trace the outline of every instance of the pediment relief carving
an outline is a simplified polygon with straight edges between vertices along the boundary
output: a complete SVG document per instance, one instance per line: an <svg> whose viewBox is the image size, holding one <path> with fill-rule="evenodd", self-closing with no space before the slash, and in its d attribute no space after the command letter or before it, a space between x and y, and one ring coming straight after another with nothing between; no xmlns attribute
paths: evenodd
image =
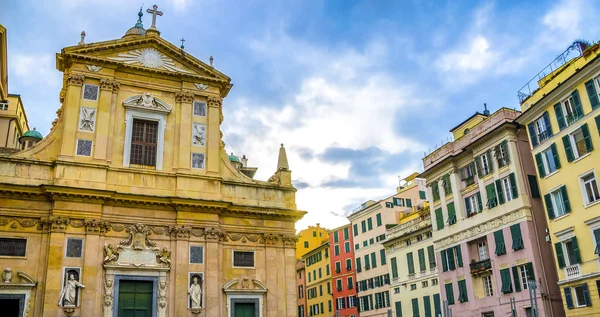
<svg viewBox="0 0 600 317"><path fill-rule="evenodd" d="M172 107L166 103L166 102L155 97L151 93L147 92L141 95L132 96L128 98L123 101L123 107L130 108L142 110L162 113L166 114L171 113Z"/></svg>
<svg viewBox="0 0 600 317"><path fill-rule="evenodd" d="M128 235L127 239L121 241L119 245L105 244L104 249L104 266L116 267L155 268L170 268L171 262L171 251L166 248L159 249L154 241L149 240L148 236L152 234L151 230L148 226L141 224L136 224L127 227L126 231Z"/></svg>
<svg viewBox="0 0 600 317"><path fill-rule="evenodd" d="M226 283L223 287L224 292L228 293L229 292L254 292L263 293L268 291L267 286L261 281L257 279L252 279L247 277L243 277L245 278L233 279Z"/></svg>
<svg viewBox="0 0 600 317"><path fill-rule="evenodd" d="M127 65L134 65L143 66L148 68L159 69L174 72L187 74L191 74L192 72L177 66L173 59L153 48L144 48L140 49L136 49L123 53L119 53L115 56L107 57L108 59L121 62Z"/></svg>
<svg viewBox="0 0 600 317"><path fill-rule="evenodd" d="M2 272L2 283L0 283L0 288L32 288L36 286L38 282L34 277L29 274L22 271L17 271L18 280L14 278L13 271L11 268L5 267Z"/></svg>

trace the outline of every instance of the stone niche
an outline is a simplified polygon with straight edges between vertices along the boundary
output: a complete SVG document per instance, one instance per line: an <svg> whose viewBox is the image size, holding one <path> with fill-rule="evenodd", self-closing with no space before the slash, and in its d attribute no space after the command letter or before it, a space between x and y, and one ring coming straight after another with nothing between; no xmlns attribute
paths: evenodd
<svg viewBox="0 0 600 317"><path fill-rule="evenodd" d="M127 227L128 238L121 241L118 245L106 244L104 248L104 256L103 265L105 270L103 303L104 311L103 317L117 317L120 287L121 281L143 281L152 283L152 317L165 317L167 309L167 274L171 266L171 251L166 248L160 249L147 237L153 233L148 227L142 224L136 224Z"/></svg>

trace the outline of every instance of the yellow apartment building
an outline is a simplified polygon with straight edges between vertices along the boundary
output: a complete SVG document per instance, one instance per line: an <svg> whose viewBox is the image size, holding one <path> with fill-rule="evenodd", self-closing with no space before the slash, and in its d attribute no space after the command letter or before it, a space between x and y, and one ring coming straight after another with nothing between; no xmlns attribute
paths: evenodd
<svg viewBox="0 0 600 317"><path fill-rule="evenodd" d="M422 208L413 208L413 212L401 218L399 224L388 229L386 233L387 239L383 244L390 264L388 268L391 276L390 294L393 312L393 316L402 317L422 316L427 317L439 316L441 312L441 302L437 266L432 235L432 225L429 207L427 201Z"/></svg>
<svg viewBox="0 0 600 317"><path fill-rule="evenodd" d="M297 235L298 240L296 243L296 258L299 260L304 255L308 252L322 245L323 242L328 241L328 230L324 228L320 227L320 223L317 223L316 226L310 226L306 229L300 231Z"/></svg>
<svg viewBox="0 0 600 317"><path fill-rule="evenodd" d="M315 249L308 252L302 257L305 261L305 272L307 316L334 316L334 312L332 295L331 268L329 256L329 250L330 246L329 241L325 241Z"/></svg>
<svg viewBox="0 0 600 317"><path fill-rule="evenodd" d="M597 176L600 171L600 96L600 50L598 44L590 45L581 41L577 41L520 90L519 95L523 112L517 121L527 127L531 145L531 150L537 166L537 172L548 221L548 238L553 246L562 296L567 316L600 316L600 261L598 256L600 252L600 195Z"/></svg>

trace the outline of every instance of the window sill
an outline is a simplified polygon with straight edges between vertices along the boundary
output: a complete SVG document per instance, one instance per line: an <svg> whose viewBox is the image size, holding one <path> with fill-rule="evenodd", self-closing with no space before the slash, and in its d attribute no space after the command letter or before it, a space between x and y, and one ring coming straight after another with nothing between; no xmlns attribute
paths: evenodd
<svg viewBox="0 0 600 317"><path fill-rule="evenodd" d="M584 154L585 155L580 156L576 159L575 159L570 163L575 163L581 160L582 160L591 154L591 152L588 152Z"/></svg>
<svg viewBox="0 0 600 317"><path fill-rule="evenodd" d="M562 219L568 216L569 216L570 213L566 213L566 214L560 216L553 219L553 221L561 220Z"/></svg>
<svg viewBox="0 0 600 317"><path fill-rule="evenodd" d="M600 204L600 199L597 200L591 203L584 205L584 209L585 207L586 209L595 205L596 205Z"/></svg>
<svg viewBox="0 0 600 317"><path fill-rule="evenodd" d="M552 176L558 173L560 169L556 169L556 170L552 172L549 174L545 175L543 179L547 179Z"/></svg>

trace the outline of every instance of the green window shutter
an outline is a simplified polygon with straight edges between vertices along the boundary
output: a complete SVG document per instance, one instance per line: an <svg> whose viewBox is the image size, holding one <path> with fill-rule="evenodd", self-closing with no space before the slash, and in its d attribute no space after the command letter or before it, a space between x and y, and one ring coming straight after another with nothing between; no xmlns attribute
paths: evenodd
<svg viewBox="0 0 600 317"><path fill-rule="evenodd" d="M441 301L440 296L439 294L435 294L433 295L434 309L435 317L441 316Z"/></svg>
<svg viewBox="0 0 600 317"><path fill-rule="evenodd" d="M447 255L445 250L442 250L441 253L442 266L443 272L447 272L448 270L447 257Z"/></svg>
<svg viewBox="0 0 600 317"><path fill-rule="evenodd" d="M443 209L439 208L435 210L436 220L437 226L437 230L441 230L444 226L444 222L443 217L442 210Z"/></svg>
<svg viewBox="0 0 600 317"><path fill-rule="evenodd" d="M471 207L469 202L469 198L467 197L468 198L464 198L465 204L467 214L468 216L471 212Z"/></svg>
<svg viewBox="0 0 600 317"><path fill-rule="evenodd" d="M513 293L512 286L510 272L511 271L507 268L505 269L500 270L502 285L501 290L503 294Z"/></svg>
<svg viewBox="0 0 600 317"><path fill-rule="evenodd" d="M497 204L497 200L495 188L494 184L493 182L486 186L487 202L486 206L487 204L488 209L494 208Z"/></svg>
<svg viewBox="0 0 600 317"><path fill-rule="evenodd" d="M373 253L371 253L371 266L372 268L376 268L377 266L376 255L373 251Z"/></svg>
<svg viewBox="0 0 600 317"><path fill-rule="evenodd" d="M368 254L364 256L365 268L365 270L369 270L370 268L370 259Z"/></svg>
<svg viewBox="0 0 600 317"><path fill-rule="evenodd" d="M356 270L359 272L363 271L362 270L361 258L359 257L357 257L356 260Z"/></svg>
<svg viewBox="0 0 600 317"><path fill-rule="evenodd" d="M459 280L458 282L459 296L458 298L459 302L463 303L468 301L468 295L467 291L466 282L465 280Z"/></svg>
<svg viewBox="0 0 600 317"><path fill-rule="evenodd" d="M568 163L569 162L572 162L574 159L574 155L571 144L569 135L566 135L562 137L563 144L567 158Z"/></svg>
<svg viewBox="0 0 600 317"><path fill-rule="evenodd" d="M591 306L591 300L587 283L586 283L582 284L584 303L586 306Z"/></svg>
<svg viewBox="0 0 600 317"><path fill-rule="evenodd" d="M600 101L597 94L593 80L594 79L591 79L585 83L586 90L589 98L592 109L592 110L600 106Z"/></svg>
<svg viewBox="0 0 600 317"><path fill-rule="evenodd" d="M584 114L583 111L579 95L578 91L577 89L572 92L572 97L574 102L575 112L577 116L577 118L581 118L583 115Z"/></svg>
<svg viewBox="0 0 600 317"><path fill-rule="evenodd" d="M511 190L513 198L514 199L518 197L518 190L517 185L516 178L514 173L511 173L509 176Z"/></svg>
<svg viewBox="0 0 600 317"><path fill-rule="evenodd" d="M463 267L463 262L461 249L460 245L454 247L456 253L457 263L458 267Z"/></svg>
<svg viewBox="0 0 600 317"><path fill-rule="evenodd" d="M551 153L552 153L556 168L558 169L561 167L560 160L558 154L557 148L555 143L552 143L550 147L551 149Z"/></svg>
<svg viewBox="0 0 600 317"><path fill-rule="evenodd" d="M563 201L564 208L566 213L570 213L571 211L571 207L570 202L569 200L566 186L563 185L560 190L561 190L561 193Z"/></svg>
<svg viewBox="0 0 600 317"><path fill-rule="evenodd" d="M419 311L418 298L414 298L413 300L412 298L412 303L413 317L419 317Z"/></svg>
<svg viewBox="0 0 600 317"><path fill-rule="evenodd" d="M362 233L366 232L366 222L364 219L362 222L361 220L361 225Z"/></svg>
<svg viewBox="0 0 600 317"><path fill-rule="evenodd" d="M338 232L336 232L338 231L334 232L334 243L338 243L339 241L338 236Z"/></svg>
<svg viewBox="0 0 600 317"><path fill-rule="evenodd" d="M495 182L497 194L498 199L498 203L501 205L504 204L504 198L503 189L502 185L501 180L496 180Z"/></svg>
<svg viewBox="0 0 600 317"><path fill-rule="evenodd" d="M553 210L552 199L550 194L546 194L545 196L544 194L544 199L546 207L547 215L548 213L548 218L551 220L555 218L555 216Z"/></svg>
<svg viewBox="0 0 600 317"><path fill-rule="evenodd" d="M579 250L578 244L577 237L573 236L571 239L572 244L574 253L574 259L576 263L581 263L580 248Z"/></svg>
<svg viewBox="0 0 600 317"><path fill-rule="evenodd" d="M397 262L396 257L394 257L390 259L391 262L392 278L397 278L398 276L397 266Z"/></svg>
<svg viewBox="0 0 600 317"><path fill-rule="evenodd" d="M349 239L349 227L345 227L343 233L344 231L344 239L347 240Z"/></svg>
<svg viewBox="0 0 600 317"><path fill-rule="evenodd" d="M477 202L478 204L478 208L479 212L481 212L483 208L481 196L480 192L477 192L476 195Z"/></svg>
<svg viewBox="0 0 600 317"><path fill-rule="evenodd" d="M512 239L512 249L516 251L524 248L524 242L522 236L521 230L520 223L513 225L510 227Z"/></svg>
<svg viewBox="0 0 600 317"><path fill-rule="evenodd" d="M456 222L456 218L455 207L454 202L452 202L447 205L448 213L448 224L451 225L455 224Z"/></svg>
<svg viewBox="0 0 600 317"><path fill-rule="evenodd" d="M412 207L412 203L411 199L408 199L407 197L406 202L406 207Z"/></svg>
<svg viewBox="0 0 600 317"><path fill-rule="evenodd" d="M587 122L581 126L581 127L587 152L589 152L593 150L593 146L589 130Z"/></svg>
<svg viewBox="0 0 600 317"><path fill-rule="evenodd" d="M557 242L559 243L555 243L555 250L557 258L557 263L559 268L563 268L566 267L562 244L561 242Z"/></svg>
<svg viewBox="0 0 600 317"><path fill-rule="evenodd" d="M454 270L456 269L454 257L454 248L448 248L446 251L446 252L448 259L448 266L449 270Z"/></svg>
<svg viewBox="0 0 600 317"><path fill-rule="evenodd" d="M367 220L367 224L368 230L372 230L373 229L372 218L368 218Z"/></svg>
<svg viewBox="0 0 600 317"><path fill-rule="evenodd" d="M421 200L425 200L426 198L426 192L424 191L419 191L419 197Z"/></svg>
<svg viewBox="0 0 600 317"><path fill-rule="evenodd" d="M419 249L418 252L419 264L420 270L421 272L426 271L426 267L425 254L424 249Z"/></svg>
<svg viewBox="0 0 600 317"><path fill-rule="evenodd" d="M433 246L428 246L427 249L429 264L430 269L432 269L436 267L436 261L435 257L434 248ZM597 230L599 233L600 235L600 230ZM600 237L599 239L596 241L600 241Z"/></svg>
<svg viewBox="0 0 600 317"><path fill-rule="evenodd" d="M596 124L598 131L599 135L600 133L600 115L598 116L596 116L595 119Z"/></svg>
<svg viewBox="0 0 600 317"><path fill-rule="evenodd" d="M386 258L385 249L383 249L381 250L380 251L381 265L385 265L386 263Z"/></svg>
<svg viewBox="0 0 600 317"><path fill-rule="evenodd" d="M505 254L506 254L506 250L505 243L502 230L497 230L499 231L494 232L494 238L496 247L495 248L495 254L499 256Z"/></svg>
<svg viewBox="0 0 600 317"><path fill-rule="evenodd" d="M545 177L545 169L543 163L542 155L541 153L537 153L536 155L535 153L535 159L538 171L538 174L540 177L541 178Z"/></svg>
<svg viewBox="0 0 600 317"><path fill-rule="evenodd" d="M571 291L570 287L565 287L564 290L566 304L568 309L573 309L574 307Z"/></svg>
<svg viewBox="0 0 600 317"><path fill-rule="evenodd" d="M396 302L395 303L395 310L396 312L395 317L402 317L402 306L400 301Z"/></svg>
<svg viewBox="0 0 600 317"><path fill-rule="evenodd" d="M525 267L528 279L530 282L531 280L535 281L535 275L533 266L532 262L529 262L525 264Z"/></svg>
<svg viewBox="0 0 600 317"><path fill-rule="evenodd" d="M593 233L595 240L596 241L594 254L600 254L600 229L595 229L593 232ZM600 295L600 290L599 293Z"/></svg>
<svg viewBox="0 0 600 317"><path fill-rule="evenodd" d="M376 216L376 220L377 226L381 226L382 224L382 218L380 213L379 212Z"/></svg>
<svg viewBox="0 0 600 317"><path fill-rule="evenodd" d="M410 253L407 253L407 260L408 272L409 274L413 274L415 273L414 266L413 256L412 252L408 252Z"/></svg>
<svg viewBox="0 0 600 317"><path fill-rule="evenodd" d="M515 292L519 292L521 291L520 278L518 268L517 266L513 266L512 269L514 285L515 285Z"/></svg>
<svg viewBox="0 0 600 317"><path fill-rule="evenodd" d="M564 129L566 127L566 123L562 109L561 102L557 103L554 106L555 113L559 127L560 130Z"/></svg>
<svg viewBox="0 0 600 317"><path fill-rule="evenodd" d="M447 300L447 304L449 305L453 305L455 300L454 297L452 283L448 283L450 284L445 284L445 288Z"/></svg>
<svg viewBox="0 0 600 317"><path fill-rule="evenodd" d="M534 124L533 122L532 122L527 125L527 126L530 138L530 143L531 141L532 148L537 146L538 144L537 136Z"/></svg>
<svg viewBox="0 0 600 317"><path fill-rule="evenodd" d="M549 136L552 136L553 134L548 112L547 111L542 115L545 125L546 125L546 129L548 132Z"/></svg>
<svg viewBox="0 0 600 317"><path fill-rule="evenodd" d="M353 226L354 233L353 231L353 236L357 236L358 234L358 226L359 225L355 224Z"/></svg>
<svg viewBox="0 0 600 317"><path fill-rule="evenodd" d="M425 317L434 317L432 316L431 305L430 296L424 296L423 299L424 309L425 313Z"/></svg>

